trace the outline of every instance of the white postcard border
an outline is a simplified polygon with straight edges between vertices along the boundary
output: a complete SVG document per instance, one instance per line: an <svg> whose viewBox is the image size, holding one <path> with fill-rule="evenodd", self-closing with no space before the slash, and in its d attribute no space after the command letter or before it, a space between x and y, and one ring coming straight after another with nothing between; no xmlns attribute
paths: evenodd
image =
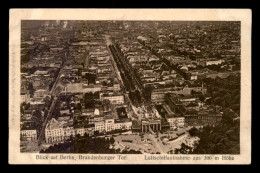
<svg viewBox="0 0 260 173"><path fill-rule="evenodd" d="M11 9L9 21L9 164L250 164L251 162L251 35L252 13L250 9ZM119 155L124 156L128 158L121 160L117 154L110 155L106 154L93 154L93 156L110 156L116 158L113 160L90 160L68 159L60 159L56 160L48 159L36 159L36 155L46 155L46 154L20 153L20 66L20 47L21 25L21 20L152 20L156 20L197 21L241 21L241 90L240 145L241 151L240 155L229 155L234 157L234 160L222 160L222 155L208 155L206 156L219 157L219 160L146 160L145 157L152 156L143 154L137 155ZM180 156L185 157L189 156L190 158L199 157L203 158L206 155L167 155L166 153L165 157L176 157ZM74 156L78 158L79 154L47 154L49 156ZM90 154L80 154L85 156ZM156 157L160 155L151 155ZM160 156L164 156L162 153Z"/></svg>

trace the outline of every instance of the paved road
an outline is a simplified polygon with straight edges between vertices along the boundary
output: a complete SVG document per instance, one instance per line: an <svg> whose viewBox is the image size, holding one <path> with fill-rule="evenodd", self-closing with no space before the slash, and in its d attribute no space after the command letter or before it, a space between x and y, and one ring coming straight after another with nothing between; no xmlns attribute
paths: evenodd
<svg viewBox="0 0 260 173"><path fill-rule="evenodd" d="M50 119L56 103L57 99L57 98L56 96L53 100L48 113L47 117L42 125L42 128L38 139L39 143L40 145L44 139L44 134L47 123Z"/></svg>
<svg viewBox="0 0 260 173"><path fill-rule="evenodd" d="M114 44L111 42L110 35L104 35L105 37L107 46Z"/></svg>
<svg viewBox="0 0 260 173"><path fill-rule="evenodd" d="M42 127L38 140L38 144L40 145L44 139L45 135L43 134L45 134L45 130L47 123L51 118L52 113L54 109L57 99L57 96L55 95L59 94L55 92L56 90L57 84L59 80L64 67L64 63L61 68L58 75L52 88L50 92L51 96L55 97L54 98L52 101L51 105L49 109L47 117L42 125Z"/></svg>
<svg viewBox="0 0 260 173"><path fill-rule="evenodd" d="M166 153L158 143L157 139L154 137L155 136L151 134L147 135L152 139L154 143L156 148L160 151L161 154L166 154Z"/></svg>
<svg viewBox="0 0 260 173"><path fill-rule="evenodd" d="M114 71L116 72L117 78L118 78L121 85L122 86L123 86L124 91L126 91L125 88L123 81L120 75L120 71L118 69L115 61L111 51L108 46L112 45L112 43L110 39L110 36L109 35L105 35L106 40L106 44L108 48L107 47L108 51L108 52L111 58L113 67L114 67Z"/></svg>
<svg viewBox="0 0 260 173"><path fill-rule="evenodd" d="M117 65L114 59L114 56L113 56L111 51L108 47L109 56L110 54L113 64L112 62L115 71L117 75L117 79L118 78L121 85L122 87L123 85L123 89L125 93L127 92L125 87L124 84L124 83L121 77L119 69L118 70ZM112 47L113 44L110 39L110 36L108 35L104 35L106 39L106 45L109 46L111 45ZM133 105L132 102L129 97L128 94L125 94L126 98L130 103L131 107ZM123 63L128 65L127 69L128 67L128 70L131 70L132 74L133 73L132 70L129 66L130 65L128 63L124 61L125 62ZM141 93L141 95L143 100L145 99L141 90L140 87L139 88L138 88ZM119 54L119 56L122 58L120 59L124 59L124 57L121 57L122 55L118 53L119 52L117 50L117 54ZM134 79L135 77L135 80L138 82L137 80L134 75L135 74L133 74L132 75ZM140 86L140 82L139 85ZM141 86L142 88L142 85Z"/></svg>

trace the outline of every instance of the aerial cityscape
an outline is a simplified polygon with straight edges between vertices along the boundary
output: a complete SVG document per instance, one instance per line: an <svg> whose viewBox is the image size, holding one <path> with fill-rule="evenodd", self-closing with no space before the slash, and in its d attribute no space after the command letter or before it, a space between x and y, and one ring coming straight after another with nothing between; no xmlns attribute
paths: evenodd
<svg viewBox="0 0 260 173"><path fill-rule="evenodd" d="M241 23L234 21L110 21L56 20L22 20L21 27L21 46L20 121L20 152L25 153L52 153L147 154L240 154L240 109Z"/></svg>

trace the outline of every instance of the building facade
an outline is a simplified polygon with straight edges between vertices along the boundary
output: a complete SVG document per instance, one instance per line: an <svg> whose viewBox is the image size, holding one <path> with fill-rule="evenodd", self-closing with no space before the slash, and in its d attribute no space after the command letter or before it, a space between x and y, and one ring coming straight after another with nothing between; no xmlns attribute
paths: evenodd
<svg viewBox="0 0 260 173"><path fill-rule="evenodd" d="M35 128L35 130L31 129L33 130L21 130L21 136L23 140L31 141L35 141L37 138L37 132Z"/></svg>
<svg viewBox="0 0 260 173"><path fill-rule="evenodd" d="M124 96L122 95L115 95L113 96L102 96L102 98L100 99L105 100L111 100L109 101L113 104L124 104L125 103L124 98Z"/></svg>

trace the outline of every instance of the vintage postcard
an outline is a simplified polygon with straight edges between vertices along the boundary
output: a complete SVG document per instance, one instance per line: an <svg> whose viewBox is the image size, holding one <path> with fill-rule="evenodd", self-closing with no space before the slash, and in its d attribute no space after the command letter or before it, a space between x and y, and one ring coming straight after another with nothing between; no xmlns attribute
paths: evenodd
<svg viewBox="0 0 260 173"><path fill-rule="evenodd" d="M250 9L11 9L9 26L9 164L251 164L251 35L252 13Z"/></svg>

